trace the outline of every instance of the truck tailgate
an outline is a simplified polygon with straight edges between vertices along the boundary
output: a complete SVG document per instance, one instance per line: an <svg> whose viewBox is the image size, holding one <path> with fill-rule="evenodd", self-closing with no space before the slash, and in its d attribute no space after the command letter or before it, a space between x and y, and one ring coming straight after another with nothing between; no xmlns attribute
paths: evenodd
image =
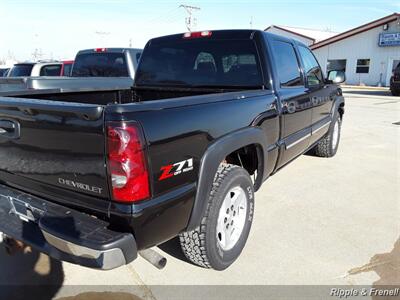
<svg viewBox="0 0 400 300"><path fill-rule="evenodd" d="M55 198L64 198L68 195L73 198L79 194L83 196L93 196L98 199L108 199L107 175L105 164L104 125L103 118L104 108L99 105L28 99L10 98L0 97L0 182L18 187L31 192L38 191L49 191L49 195Z"/></svg>

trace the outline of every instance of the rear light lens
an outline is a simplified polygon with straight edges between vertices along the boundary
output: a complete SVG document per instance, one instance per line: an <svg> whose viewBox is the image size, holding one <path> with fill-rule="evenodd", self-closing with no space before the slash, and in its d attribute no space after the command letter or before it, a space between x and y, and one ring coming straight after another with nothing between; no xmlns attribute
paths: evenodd
<svg viewBox="0 0 400 300"><path fill-rule="evenodd" d="M93 50L96 52L105 52L108 50L105 48L97 48Z"/></svg>
<svg viewBox="0 0 400 300"><path fill-rule="evenodd" d="M149 177L145 154L144 139L141 128L137 122L108 122L107 127L108 168L111 177L112 193L113 199L119 202L130 203L146 199L150 197Z"/></svg>
<svg viewBox="0 0 400 300"><path fill-rule="evenodd" d="M187 39L192 38L211 37L212 33L211 31L202 31L200 32L188 32L183 35L183 38Z"/></svg>

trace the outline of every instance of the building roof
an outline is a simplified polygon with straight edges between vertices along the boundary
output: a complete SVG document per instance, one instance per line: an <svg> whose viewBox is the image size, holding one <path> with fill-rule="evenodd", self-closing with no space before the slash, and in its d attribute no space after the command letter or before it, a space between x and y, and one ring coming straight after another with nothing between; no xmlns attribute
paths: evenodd
<svg viewBox="0 0 400 300"><path fill-rule="evenodd" d="M319 30L306 28L296 27L286 26L276 25L272 25L267 28L263 31L268 31L268 29L274 28L282 30L299 36L310 40L314 43L318 42L325 39L329 38L340 33L336 32L334 32L327 30Z"/></svg>
<svg viewBox="0 0 400 300"><path fill-rule="evenodd" d="M399 20L400 23L400 13L394 13L392 14L384 17L357 27L336 35L321 41L317 42L309 47L313 50L314 50L319 48L339 41L355 35L372 29L383 25L393 21L398 20Z"/></svg>

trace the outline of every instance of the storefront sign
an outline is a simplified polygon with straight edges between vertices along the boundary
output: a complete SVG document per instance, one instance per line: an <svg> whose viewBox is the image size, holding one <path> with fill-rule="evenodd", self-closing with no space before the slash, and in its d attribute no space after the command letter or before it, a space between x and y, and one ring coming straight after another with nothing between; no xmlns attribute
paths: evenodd
<svg viewBox="0 0 400 300"><path fill-rule="evenodd" d="M398 33L381 33L379 36L379 41L378 45L382 47L385 46L400 46L400 32Z"/></svg>

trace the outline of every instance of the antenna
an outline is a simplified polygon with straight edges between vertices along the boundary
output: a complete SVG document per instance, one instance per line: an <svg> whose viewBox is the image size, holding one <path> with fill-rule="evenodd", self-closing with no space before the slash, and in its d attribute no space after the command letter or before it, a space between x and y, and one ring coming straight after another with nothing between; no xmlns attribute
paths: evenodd
<svg viewBox="0 0 400 300"><path fill-rule="evenodd" d="M195 18L193 18L193 12L197 10L200 10L200 7L191 6L182 4L182 5L178 6L181 7L185 9L188 15L189 16L185 18L185 23L187 28L189 32L191 32L193 27L195 27L197 24L197 19Z"/></svg>

